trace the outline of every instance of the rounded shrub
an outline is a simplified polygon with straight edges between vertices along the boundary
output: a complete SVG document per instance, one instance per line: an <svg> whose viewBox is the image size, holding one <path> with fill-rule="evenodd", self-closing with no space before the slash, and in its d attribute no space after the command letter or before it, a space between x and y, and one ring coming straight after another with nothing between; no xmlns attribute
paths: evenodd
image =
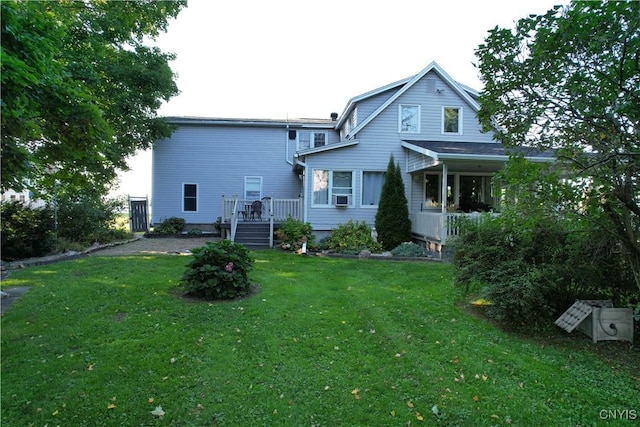
<svg viewBox="0 0 640 427"><path fill-rule="evenodd" d="M218 242L209 242L204 246L192 249L193 259L187 266L188 267L181 280L187 295L193 296L209 300L227 300L247 295L251 289L251 283L247 275L255 261L250 255L249 251L244 245L226 240Z"/></svg>
<svg viewBox="0 0 640 427"><path fill-rule="evenodd" d="M354 221L350 220L343 224L339 224L337 228L332 230L331 236L327 240L327 244L328 248L340 253L357 254L366 249L373 253L378 253L382 251L382 245L374 240L372 236L372 228L365 222Z"/></svg>
<svg viewBox="0 0 640 427"><path fill-rule="evenodd" d="M282 222L279 229L275 232L276 236L282 243L284 248L285 245L292 250L296 250L301 248L304 241L306 241L309 246L313 245L315 237L313 234L313 229L310 223L306 223L288 216L287 220Z"/></svg>
<svg viewBox="0 0 640 427"><path fill-rule="evenodd" d="M172 217L165 219L158 225L154 227L154 234L168 235L175 234L179 233L183 231L186 225L185 219L177 217Z"/></svg>
<svg viewBox="0 0 640 427"><path fill-rule="evenodd" d="M411 242L403 242L398 246L391 251L394 256L403 257L423 257L426 255L423 247L415 243Z"/></svg>

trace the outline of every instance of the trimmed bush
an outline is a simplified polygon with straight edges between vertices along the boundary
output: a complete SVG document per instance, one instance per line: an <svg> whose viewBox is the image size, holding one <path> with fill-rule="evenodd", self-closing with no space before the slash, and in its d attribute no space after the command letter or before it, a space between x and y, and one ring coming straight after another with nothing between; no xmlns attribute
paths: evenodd
<svg viewBox="0 0 640 427"><path fill-rule="evenodd" d="M423 257L426 255L425 251L423 247L415 243L411 242L404 242L392 250L391 252L394 256L403 257Z"/></svg>
<svg viewBox="0 0 640 427"><path fill-rule="evenodd" d="M281 223L280 228L275 233L278 239L291 250L296 250L302 248L302 243L306 240L308 246L313 245L315 238L313 234L313 229L310 223L306 223L289 217L285 221Z"/></svg>
<svg viewBox="0 0 640 427"><path fill-rule="evenodd" d="M254 260L250 255L249 251L244 245L226 240L218 242L208 242L205 246L192 249L193 259L188 265L188 267L181 280L187 295L193 296L209 300L227 300L247 295L251 289L251 284L248 277L248 273L252 268Z"/></svg>
<svg viewBox="0 0 640 427"><path fill-rule="evenodd" d="M339 253L357 254L366 249L374 253L382 251L382 245L374 240L372 236L372 228L365 222L354 221L350 219L347 223L341 224L335 229L333 229L331 235L326 242L328 248L334 250Z"/></svg>

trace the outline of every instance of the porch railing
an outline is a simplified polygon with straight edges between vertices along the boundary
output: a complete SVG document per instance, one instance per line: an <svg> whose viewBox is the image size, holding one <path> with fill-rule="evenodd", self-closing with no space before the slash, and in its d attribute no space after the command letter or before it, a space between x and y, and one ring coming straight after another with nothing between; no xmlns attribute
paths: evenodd
<svg viewBox="0 0 640 427"><path fill-rule="evenodd" d="M422 238L444 245L448 239L456 236L460 234L461 224L463 224L463 219L477 224L489 217L494 217L500 214L494 213L447 213L443 214L439 212L425 212L423 211L410 213L410 217L412 224L412 233Z"/></svg>
<svg viewBox="0 0 640 427"><path fill-rule="evenodd" d="M221 219L222 223L229 224L230 232L229 240L234 241L238 222L243 220L262 221L269 221L270 227L270 246L273 246L274 223L285 221L290 217L302 221L303 219L303 205L302 198L290 199L277 199L266 197L261 200L263 209L262 214L259 218L247 215L246 206L250 206L255 200L240 199L236 197L226 197L222 195L222 212Z"/></svg>

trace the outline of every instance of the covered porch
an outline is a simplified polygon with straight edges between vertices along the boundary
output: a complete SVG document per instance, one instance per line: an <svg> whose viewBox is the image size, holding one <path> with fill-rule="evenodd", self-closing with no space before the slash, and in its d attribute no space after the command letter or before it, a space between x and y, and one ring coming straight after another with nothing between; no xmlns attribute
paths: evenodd
<svg viewBox="0 0 640 427"><path fill-rule="evenodd" d="M430 252L441 253L448 240L458 235L463 218L476 222L497 214L502 204L500 187L493 182L493 178L509 158L501 144L491 143L421 141L403 141L402 145L407 151L407 172L411 177L411 182L409 199L413 239L424 244Z"/></svg>

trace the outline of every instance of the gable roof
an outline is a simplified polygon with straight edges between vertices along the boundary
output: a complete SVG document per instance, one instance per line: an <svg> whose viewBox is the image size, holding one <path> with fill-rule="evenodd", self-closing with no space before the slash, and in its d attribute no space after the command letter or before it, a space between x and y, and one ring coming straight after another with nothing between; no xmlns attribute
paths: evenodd
<svg viewBox="0 0 640 427"><path fill-rule="evenodd" d="M471 95L467 91L464 87L451 78L434 60L417 74L409 79L402 80L383 87L371 92L366 93L358 97L354 98L360 100L378 93L380 93L384 90L389 90L402 84L403 85L398 91L382 104L371 114L350 131L346 138L351 138L366 126L376 117L390 105L419 81L428 73L432 71L436 73L464 100L469 104L474 111L479 111L479 105Z"/></svg>

